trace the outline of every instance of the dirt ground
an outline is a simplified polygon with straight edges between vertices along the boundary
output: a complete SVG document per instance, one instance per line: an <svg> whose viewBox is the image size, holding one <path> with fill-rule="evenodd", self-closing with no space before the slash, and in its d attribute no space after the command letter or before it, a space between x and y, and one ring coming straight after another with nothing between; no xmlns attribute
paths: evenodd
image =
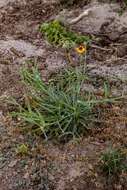
<svg viewBox="0 0 127 190"><path fill-rule="evenodd" d="M94 36L94 40L88 50L87 57L87 65L89 75L97 80L97 83L102 83L103 80L108 80L112 86L111 91L114 96L127 95L127 13L125 10L120 16L121 8L119 4L102 3L94 2L88 4L81 7L77 6L70 9L64 9L54 0L25 0L21 1L11 0L0 0L0 190L77 190L127 190L127 173L121 174L118 179L107 180L99 168L99 161L101 153L112 145L116 147L127 148L127 103L126 101L121 105L110 108L106 116L109 122L105 127L95 129L90 136L84 137L80 139L63 144L56 142L46 142L40 137L26 133L21 132L16 123L8 114L9 110L7 104L2 100L10 95L19 98L22 96L22 86L20 80L20 69L26 60L32 60L36 61L42 74L42 77L47 77L51 72L55 72L66 64L65 56L63 51L53 47L47 43L39 32L39 27L41 23L54 19L59 15L64 15L68 19L73 18L81 13L85 9L91 8L90 14L74 25L72 25L72 29L83 34ZM29 150L27 156L19 156L16 152L16 147L23 143L28 145Z"/></svg>

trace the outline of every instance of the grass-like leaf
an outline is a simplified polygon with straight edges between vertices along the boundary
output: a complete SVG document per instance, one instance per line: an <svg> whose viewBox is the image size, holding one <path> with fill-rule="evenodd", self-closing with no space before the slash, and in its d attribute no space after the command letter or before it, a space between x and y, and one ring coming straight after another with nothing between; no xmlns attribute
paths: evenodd
<svg viewBox="0 0 127 190"><path fill-rule="evenodd" d="M92 94L88 92L82 92L82 86L87 79L88 81L88 77L82 72L78 69L66 69L62 72L56 77L49 81L48 85L42 80L38 71L34 66L31 70L23 67L22 74L23 81L27 88L27 94L25 95L24 106L19 105L19 109L12 114L18 117L24 121L31 124L36 130L41 132L46 138L51 137L59 138L65 136L73 137L81 135L85 133L93 126L91 121L94 121L95 109L97 105L105 103L113 102L113 99L107 98L98 99Z"/></svg>

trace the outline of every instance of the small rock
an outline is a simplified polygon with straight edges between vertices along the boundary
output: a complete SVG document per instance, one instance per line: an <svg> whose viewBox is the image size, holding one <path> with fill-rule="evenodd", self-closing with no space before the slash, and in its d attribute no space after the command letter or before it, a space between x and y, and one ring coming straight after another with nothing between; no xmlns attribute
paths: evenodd
<svg viewBox="0 0 127 190"><path fill-rule="evenodd" d="M121 190L122 188L122 186L120 185L116 185L115 183L115 190Z"/></svg>
<svg viewBox="0 0 127 190"><path fill-rule="evenodd" d="M17 164L17 160L13 160L13 162L12 160L8 166L11 168L13 167Z"/></svg>
<svg viewBox="0 0 127 190"><path fill-rule="evenodd" d="M28 179L29 177L29 173L26 173L24 176L25 179Z"/></svg>

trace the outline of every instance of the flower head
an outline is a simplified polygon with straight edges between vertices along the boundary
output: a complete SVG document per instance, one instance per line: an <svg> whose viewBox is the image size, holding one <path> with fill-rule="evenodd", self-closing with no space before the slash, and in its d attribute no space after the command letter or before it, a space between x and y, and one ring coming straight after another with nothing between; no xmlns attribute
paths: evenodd
<svg viewBox="0 0 127 190"><path fill-rule="evenodd" d="M80 54L86 53L86 46L82 45L78 46L80 47L75 48L76 52Z"/></svg>

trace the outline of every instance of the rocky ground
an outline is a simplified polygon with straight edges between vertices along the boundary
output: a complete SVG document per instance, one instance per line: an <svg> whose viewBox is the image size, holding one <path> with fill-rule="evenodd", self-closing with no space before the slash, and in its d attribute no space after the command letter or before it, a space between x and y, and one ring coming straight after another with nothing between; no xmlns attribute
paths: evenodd
<svg viewBox="0 0 127 190"><path fill-rule="evenodd" d="M108 122L105 127L94 130L90 136L63 144L52 142L46 142L40 137L29 134L22 133L17 127L18 123L11 119L8 113L8 106L3 101L4 97L10 96L21 97L22 93L22 87L19 72L23 64L27 60L33 60L37 62L43 77L46 77L50 72L55 72L66 64L65 56L63 51L48 44L40 33L38 29L41 23L51 20L59 15L64 15L66 19L74 18L84 10L90 8L91 10L89 14L76 24L72 25L72 29L83 34L94 36L94 40L88 50L87 55L87 65L89 75L97 80L108 80L112 86L111 90L113 95L118 96L122 94L127 95L127 13L125 10L120 16L121 10L120 4L101 3L93 2L81 7L77 6L70 9L65 9L61 8L56 1L32 0L25 0L21 1L11 0L0 0L0 190L45 190L49 189L62 190L113 190L127 190L127 174L120 175L119 179L108 181L99 168L99 159L102 152L112 145L116 147L122 147L126 148L127 144L127 106L126 101L119 105L111 108L107 114ZM19 144L24 144L28 145L28 153L25 157L17 155L16 148Z"/></svg>

